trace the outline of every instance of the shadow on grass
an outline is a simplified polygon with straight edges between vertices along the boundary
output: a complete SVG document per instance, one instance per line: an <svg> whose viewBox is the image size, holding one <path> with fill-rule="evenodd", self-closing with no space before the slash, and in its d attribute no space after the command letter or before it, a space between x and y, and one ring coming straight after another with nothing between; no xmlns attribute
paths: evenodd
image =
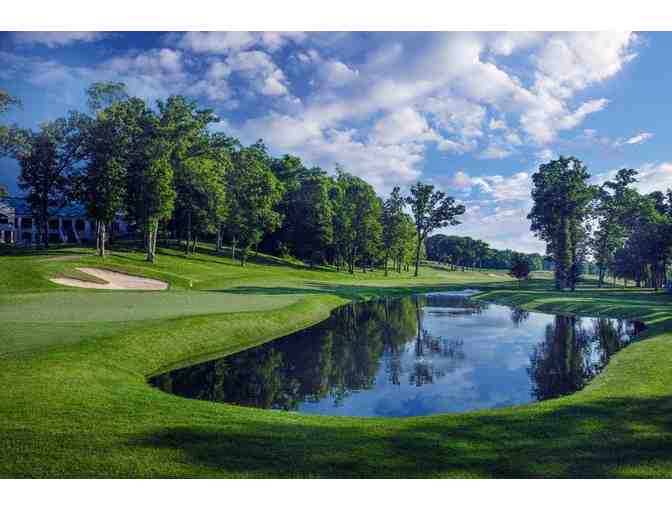
<svg viewBox="0 0 672 510"><path fill-rule="evenodd" d="M615 398L599 400L589 404L569 404L533 413L525 409L510 413L437 416L421 420L393 421L387 426L379 421L370 426L335 420L330 424L310 425L308 420L291 424L278 420L233 417L221 428L178 427L166 428L132 439L131 444L182 452L188 461L212 473L281 477L308 476L346 477L432 477L436 476L529 478L536 477L577 477L660 476L672 467L672 398Z"/></svg>

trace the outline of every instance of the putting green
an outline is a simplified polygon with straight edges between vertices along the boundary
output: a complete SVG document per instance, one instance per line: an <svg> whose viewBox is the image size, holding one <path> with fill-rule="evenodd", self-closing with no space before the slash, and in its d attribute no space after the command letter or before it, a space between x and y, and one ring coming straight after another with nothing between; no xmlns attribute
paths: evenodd
<svg viewBox="0 0 672 510"><path fill-rule="evenodd" d="M0 322L47 322L51 323L132 321L247 311L264 311L287 306L299 300L302 296L297 294L277 295L252 295L202 291L178 291L165 293L128 291L91 291L89 292L65 292L42 294L30 294L12 297L14 301L11 306L5 306L0 303Z"/></svg>

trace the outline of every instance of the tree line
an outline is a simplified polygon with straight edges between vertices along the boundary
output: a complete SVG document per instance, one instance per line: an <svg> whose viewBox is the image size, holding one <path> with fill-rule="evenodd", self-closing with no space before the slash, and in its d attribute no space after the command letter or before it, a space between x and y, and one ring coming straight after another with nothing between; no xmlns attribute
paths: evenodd
<svg viewBox="0 0 672 510"><path fill-rule="evenodd" d="M622 168L610 179L600 184L591 183L591 176L585 164L575 157L561 157L540 166L533 176L533 206L529 215L532 231L547 244L547 252L554 261L556 288L574 290L584 268L590 258L596 269L599 285L603 286L608 276L643 286L658 289L668 284L668 267L672 244L672 190L642 194L634 188L638 173L635 169Z"/></svg>
<svg viewBox="0 0 672 510"><path fill-rule="evenodd" d="M519 253L509 249L499 250L491 247L487 242L466 236L451 236L443 234L437 234L428 238L426 242L427 259L447 264L453 269L460 267L464 270L468 268L491 269L505 270L511 268L514 260ZM537 253L531 254L520 254L529 261L531 271L550 270L550 261Z"/></svg>
<svg viewBox="0 0 672 510"><path fill-rule="evenodd" d="M353 273L358 268L365 272L377 266L386 272L408 270L413 263L417 277L426 239L437 229L458 224L465 207L428 183L416 182L405 197L397 186L386 199L378 196L370 184L338 166L334 176L318 167L307 167L297 156L272 157L261 140L249 146L211 128L220 120L213 112L178 94L153 104L129 95L123 83L99 82L87 88L88 112L71 111L66 117L42 124L38 131L5 125L0 132L1 155L14 157L20 165L19 186L32 210L38 230L38 244L49 247L48 224L50 210L74 202L82 204L95 224L97 254L105 256L111 223L121 211L140 235L149 262L156 259L158 238L177 237L187 256L196 250L199 240L212 239L220 252L228 241L232 255L244 266L252 251L297 257L312 265L329 264ZM0 114L19 102L4 92L0 96Z"/></svg>

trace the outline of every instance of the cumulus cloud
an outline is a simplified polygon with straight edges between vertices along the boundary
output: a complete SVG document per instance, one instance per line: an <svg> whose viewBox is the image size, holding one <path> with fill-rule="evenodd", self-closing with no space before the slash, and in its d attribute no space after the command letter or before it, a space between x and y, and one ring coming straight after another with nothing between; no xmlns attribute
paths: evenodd
<svg viewBox="0 0 672 510"><path fill-rule="evenodd" d="M654 136L653 133L647 132L643 132L629 138L623 142L623 144L628 145L639 144L644 142L648 140Z"/></svg>
<svg viewBox="0 0 672 510"><path fill-rule="evenodd" d="M400 110L387 114L376 122L371 131L371 138L374 142L387 145L413 141L421 141L435 138L436 136L430 128L425 118L412 108L407 107Z"/></svg>
<svg viewBox="0 0 672 510"><path fill-rule="evenodd" d="M334 60L330 60L321 64L319 73L322 81L328 85L337 87L345 85L350 83L358 77L359 73L357 70L351 68L341 61Z"/></svg>
<svg viewBox="0 0 672 510"><path fill-rule="evenodd" d="M71 44L91 42L99 40L107 35L103 32L77 32L73 31L63 32L17 32L13 34L14 40L19 44L37 44L46 46L50 48L54 48Z"/></svg>
<svg viewBox="0 0 672 510"><path fill-rule="evenodd" d="M300 32L262 32L231 31L227 32L186 32L177 41L177 47L197 53L214 54L218 55L232 53L250 48L254 46L259 46L272 52L280 49L291 41L300 42L307 36Z"/></svg>

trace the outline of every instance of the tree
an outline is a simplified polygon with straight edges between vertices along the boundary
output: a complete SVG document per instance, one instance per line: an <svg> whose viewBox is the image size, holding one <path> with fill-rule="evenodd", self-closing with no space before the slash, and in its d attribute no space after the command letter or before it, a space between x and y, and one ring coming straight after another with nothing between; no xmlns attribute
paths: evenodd
<svg viewBox="0 0 672 510"><path fill-rule="evenodd" d="M523 280L525 280L529 278L531 271L531 266L530 259L526 255L518 253L514 253L512 259L511 268L509 272L510 276L517 279L520 287Z"/></svg>
<svg viewBox="0 0 672 510"><path fill-rule="evenodd" d="M185 255L195 250L198 234L213 233L218 226L212 224L212 220L217 221L216 204L223 202L224 192L224 173L230 165L227 151L217 151L215 141L207 131L208 125L219 120L210 110L199 110L196 103L188 101L181 96L170 96L166 102L158 102L161 127L164 134L170 141L171 148L169 160L173 170L174 188L176 192L175 207L175 223L183 231L185 240Z"/></svg>
<svg viewBox="0 0 672 510"><path fill-rule="evenodd" d="M131 148L128 161L127 178L126 208L143 233L144 243L148 261L154 263L156 259L156 250L159 222L168 219L173 212L176 193L173 186L173 170L169 160L172 148L170 139L161 128L160 119L141 99L133 98L124 102L124 113L131 139L129 144Z"/></svg>
<svg viewBox="0 0 672 510"><path fill-rule="evenodd" d="M312 176L302 179L298 188L286 196L286 200L293 205L287 211L285 220L288 227L289 240L291 239L295 254L301 258L308 259L311 267L317 262L323 262L328 248L333 242L334 231L333 222L334 211L330 196L330 192L333 182L327 176Z"/></svg>
<svg viewBox="0 0 672 510"><path fill-rule="evenodd" d="M106 257L106 237L107 227L124 207L126 198L127 174L131 149L129 145L131 141L125 119L125 104L115 103L98 113L86 130L83 151L86 163L82 171L73 176L74 194L84 205L89 216L96 220L96 244L99 256Z"/></svg>
<svg viewBox="0 0 672 510"><path fill-rule="evenodd" d="M607 270L613 263L615 251L622 246L630 230L628 217L632 214L637 198L637 192L629 188L630 184L636 182L636 171L632 169L620 169L614 180L605 182L599 189L597 193L597 204L594 210L597 226L595 233L591 241L591 249L598 271L598 285L602 287Z"/></svg>
<svg viewBox="0 0 672 510"><path fill-rule="evenodd" d="M588 183L590 176L586 166L579 160L573 157L561 158L540 166L539 171L532 175L533 185L532 196L534 205L527 218L531 220L531 228L535 235L547 243L547 253L552 254L555 264L556 289L568 288L574 289L578 278L583 240L587 240L584 223L589 213L589 206L596 193L596 189Z"/></svg>
<svg viewBox="0 0 672 510"><path fill-rule="evenodd" d="M419 273L419 266L421 245L429 234L437 229L460 224L457 217L465 212L465 206L456 203L454 198L439 190L434 191L434 185L424 184L418 181L410 190L411 195L405 198L407 204L411 207L415 221L417 237L416 242L415 273L416 278Z"/></svg>
<svg viewBox="0 0 672 510"><path fill-rule="evenodd" d="M401 195L399 187L395 187L389 197L384 203L382 220L383 230L383 236L384 266L385 276L388 276L388 262L397 246L404 243L403 219L404 215L403 209L404 205L404 200Z"/></svg>
<svg viewBox="0 0 672 510"><path fill-rule="evenodd" d="M354 273L355 266L358 261L365 272L367 264L376 256L382 233L381 217L382 213L382 206L372 187L362 179L351 175L339 168L337 171L336 188L332 196L335 203L334 226L335 243L339 262L345 261L350 273Z"/></svg>
<svg viewBox="0 0 672 510"><path fill-rule="evenodd" d="M9 196L9 193L7 189L2 185L0 185L0 198L4 197Z"/></svg>
<svg viewBox="0 0 672 510"><path fill-rule="evenodd" d="M86 90L87 100L87 104L90 110L95 113L108 107L117 102L121 102L129 99L126 86L123 82L95 82Z"/></svg>
<svg viewBox="0 0 672 510"><path fill-rule="evenodd" d="M0 157L13 154L13 147L18 130L0 123ZM19 99L0 89L0 115L5 114L11 107L20 107L21 103Z"/></svg>
<svg viewBox="0 0 672 510"><path fill-rule="evenodd" d="M71 182L67 176L82 158L83 141L82 128L85 118L78 113L71 113L68 118L62 118L43 125L38 132L28 132L28 146L17 153L20 166L19 188L27 193L26 199L34 215L41 238L41 243L45 248L49 248L48 222L52 209L60 208L68 202Z"/></svg>
<svg viewBox="0 0 672 510"><path fill-rule="evenodd" d="M227 216L226 227L232 238L232 257L235 257L236 244L241 243L241 265L244 266L249 248L258 245L263 235L274 230L279 226L281 219L280 214L276 211L276 207L282 196L282 190L279 182L270 170L268 163L268 158L264 148L259 143L250 147L241 149L233 154L232 160L233 166L226 176L227 188Z"/></svg>

